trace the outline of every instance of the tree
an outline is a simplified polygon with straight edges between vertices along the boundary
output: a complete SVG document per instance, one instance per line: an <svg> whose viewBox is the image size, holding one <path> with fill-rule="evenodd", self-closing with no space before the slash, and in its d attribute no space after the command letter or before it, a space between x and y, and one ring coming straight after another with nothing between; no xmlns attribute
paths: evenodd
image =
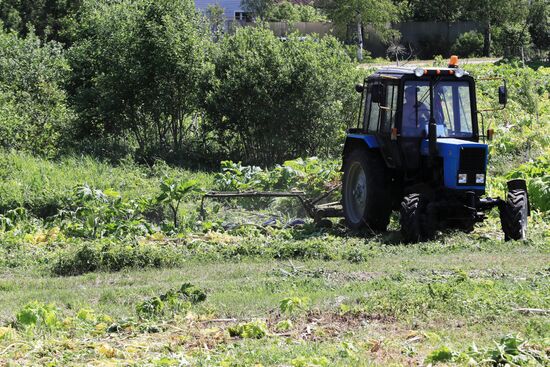
<svg viewBox="0 0 550 367"><path fill-rule="evenodd" d="M363 26L367 24L371 26L382 34L387 30L388 23L396 19L397 12L396 8L391 0L322 0L319 4L327 13L328 16L334 23L346 26L354 23L357 27L358 41L358 59L362 61L363 41Z"/></svg>
<svg viewBox="0 0 550 367"><path fill-rule="evenodd" d="M498 36L495 43L499 43L502 53L505 58L521 58L524 63L525 59L525 54L531 47L531 38L528 29L528 23L506 23L499 27Z"/></svg>
<svg viewBox="0 0 550 367"><path fill-rule="evenodd" d="M550 49L550 3L546 0L533 0L529 9L529 30L533 43L539 50L548 52Z"/></svg>
<svg viewBox="0 0 550 367"><path fill-rule="evenodd" d="M211 47L208 27L196 10L192 0L121 0L116 2L104 1L87 1L84 5L76 42L69 52L69 58L74 72L71 85L73 105L79 113L79 137L94 140L108 137L137 144L139 156L146 159L156 155L171 157L186 151L185 143L189 143L189 132L191 125L191 115L197 111L204 81L208 79L210 70L209 55Z"/></svg>
<svg viewBox="0 0 550 367"><path fill-rule="evenodd" d="M68 107L66 94L64 88L69 71L69 67L62 48L60 44L53 42L44 43L36 36L30 27L28 37L22 38L14 32L5 33L0 28L0 147L8 149L15 149L52 157L58 155L65 144L65 138L72 122L73 114Z"/></svg>
<svg viewBox="0 0 550 367"><path fill-rule="evenodd" d="M243 9L253 13L258 19L262 21L266 19L266 16L271 8L275 2L274 0L241 0L241 5Z"/></svg>
<svg viewBox="0 0 550 367"><path fill-rule="evenodd" d="M525 23L527 18L528 2L525 0L470 0L467 9L467 16L478 21L484 25L484 39L483 56L490 56L492 39L491 39L493 28L497 25L502 25L506 23Z"/></svg>
<svg viewBox="0 0 550 367"><path fill-rule="evenodd" d="M483 47L483 36L481 33L474 31L470 31L462 34L458 37L451 49L451 52L461 57L476 57L481 55Z"/></svg>
<svg viewBox="0 0 550 367"><path fill-rule="evenodd" d="M300 14L299 5L295 5L287 1L283 1L276 4L271 7L267 15L268 20L277 21L297 22L301 20Z"/></svg>
<svg viewBox="0 0 550 367"><path fill-rule="evenodd" d="M463 0L447 0L443 3L440 1L428 0L430 1L422 0L409 0L408 3L413 19L417 21L425 21L454 22L460 20L464 16L466 11L464 7L465 5Z"/></svg>
<svg viewBox="0 0 550 367"><path fill-rule="evenodd" d="M353 85L359 78L356 70L339 42L334 37L325 37L318 39L311 37L302 38L295 34L290 36L283 43L268 29L260 26L239 28L234 36L223 38L221 48L215 61L215 73L205 107L209 118L207 128L225 150L225 156L236 161L241 160L248 164L260 164L268 166L301 156L338 154L340 147L339 142L346 127L355 121L358 100Z"/></svg>
<svg viewBox="0 0 550 367"><path fill-rule="evenodd" d="M72 26L72 20L82 4L82 0L4 0L0 2L0 18L4 23L5 28L11 30L15 31L24 36L28 34L29 30L28 26L31 25L38 36L43 39L60 41L65 43L69 41L67 37L66 30Z"/></svg>
<svg viewBox="0 0 550 367"><path fill-rule="evenodd" d="M225 9L218 4L208 4L206 11L206 16L210 24L211 29L214 41L218 41L223 31L225 19Z"/></svg>
<svg viewBox="0 0 550 367"><path fill-rule="evenodd" d="M266 16L267 19L271 21L302 22L310 22L325 21L326 17L321 14L318 9L311 5L305 4L295 4L286 0L284 0L273 5Z"/></svg>

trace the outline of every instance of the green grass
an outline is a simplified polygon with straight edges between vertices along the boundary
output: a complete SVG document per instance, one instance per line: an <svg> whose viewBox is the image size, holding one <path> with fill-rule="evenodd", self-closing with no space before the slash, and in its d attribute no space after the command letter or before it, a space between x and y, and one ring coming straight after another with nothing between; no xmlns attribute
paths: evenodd
<svg viewBox="0 0 550 367"><path fill-rule="evenodd" d="M472 238L459 234L447 236L443 244L435 242L409 246L381 244L377 239L325 235L320 237L333 257L308 259L300 255L275 260L271 252L257 253L252 256L231 256L224 252L227 245L220 241L213 251L224 255L205 257L199 252L188 251L178 267L157 269L128 269L118 272L96 272L73 277L55 277L42 268L2 270L0 285L0 324L9 325L23 305L35 300L56 304L64 317L74 315L79 308L90 308L115 320L134 319L139 325L119 333L94 332L83 329L43 331L31 334L19 329L16 336L0 340L0 352L14 343L43 343L31 350L23 344L8 348L6 354L15 364L54 361L66 363L106 363L123 364L133 360L137 366L183 355L195 365L217 365L246 366L258 363L267 366L298 364L304 361L323 363L324 357L329 365L399 365L423 361L430 352L444 345L458 353L474 342L481 347L492 347L492 341L508 334L520 334L535 345L547 346L550 324L544 315L518 313L517 308L550 309L550 246L547 238L531 228L534 240L524 243L485 239L483 227ZM136 305L144 300L178 287L185 282L191 282L207 292L207 302L191 307L187 318L173 317L138 322L135 311ZM227 327L253 319L266 320L270 336L261 340L233 339L228 336ZM309 300L307 309L288 315L281 314L278 303L286 297L304 297ZM344 254L355 246L369 250L360 262L349 261L333 254ZM283 336L276 336L276 321L292 318L293 328ZM113 357L106 356L97 348L105 344L117 350ZM316 235L308 239L287 241L299 247L316 239ZM160 332L152 334L143 331L143 325L154 325ZM62 341L71 335L73 339L70 349ZM237 321L208 323L209 319L227 319ZM254 239L243 238L242 248Z"/></svg>
<svg viewBox="0 0 550 367"><path fill-rule="evenodd" d="M85 185L102 190L109 189L115 189L125 198L151 197L159 193L160 179L165 176L181 179L195 179L206 185L210 185L213 176L202 172L194 172L172 168L160 161L152 167L140 166L130 161L125 161L116 166L98 161L90 157L66 157L56 161L50 161L19 152L6 152L0 151L0 211L21 207L25 207L35 214L41 217L51 216L66 204L67 198L77 186Z"/></svg>
<svg viewBox="0 0 550 367"><path fill-rule="evenodd" d="M149 168L125 161L115 166L87 157L68 157L51 161L16 152L0 152L0 253L0 366L55 366L88 365L154 366L179 365L206 366L318 366L423 365L439 359L442 364L466 365L489 358L503 365L505 360L525 365L550 365L550 225L548 212L533 211L529 225L529 241L504 243L496 210L472 234L446 233L431 242L403 246L394 215L389 232L382 234L352 233L337 225L331 230L316 230L310 223L298 228L261 228L248 224L229 230L227 224L265 221L277 209L289 209L288 200L260 211L263 217L225 208L218 202L207 202L207 219L199 219L197 195L187 197L179 209L180 229L165 226L172 219L166 207L154 201L166 176L181 181L196 179L203 190L215 186L214 174L173 168L161 162ZM504 195L505 177L522 163L548 153L549 91L546 81L549 68L521 69L505 66L471 65L468 69L480 76L500 73L509 80L510 102L507 110L486 117L498 133L491 144L490 195ZM165 299L162 310L145 319L135 308L189 282L208 293L206 301L196 304L172 303ZM121 198L109 202L78 200L74 189L85 184L103 191L116 190ZM267 336L256 339L229 336L229 328L249 323L252 330L267 329ZM101 229L109 229L109 218L118 218L116 225L130 231L91 235L95 220L103 220ZM480 101L488 105L496 98L496 83L479 84ZM17 321L29 309L50 317L31 327ZM141 214L124 220L134 201L147 198L152 204ZM317 184L321 190L326 180L313 171L299 177L303 185ZM281 310L282 301L301 304L291 312ZM544 166L530 166L519 173L530 176L536 167L544 177ZM237 171L226 175L228 179L248 180ZM292 216L276 213L282 226ZM60 209L71 213L67 218L55 215ZM79 216L85 206L93 215ZM277 327L279 321L290 326L288 330ZM27 213L9 211L20 207L27 209ZM138 228L144 223L152 227L146 231ZM509 354L498 357L499 348Z"/></svg>

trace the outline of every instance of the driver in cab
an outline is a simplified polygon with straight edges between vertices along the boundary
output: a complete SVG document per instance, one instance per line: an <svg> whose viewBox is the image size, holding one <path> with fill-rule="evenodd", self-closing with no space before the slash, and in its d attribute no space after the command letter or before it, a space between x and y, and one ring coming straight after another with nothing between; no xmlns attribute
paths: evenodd
<svg viewBox="0 0 550 367"><path fill-rule="evenodd" d="M428 127L430 116L430 112L429 103L425 103L426 97L427 97L425 93L420 93L420 89L416 86L406 86L404 96L403 113L402 136L407 137L427 137ZM438 135L440 135L440 131L444 130L444 116L442 108L442 100L440 91L436 91L434 94L434 115L437 126Z"/></svg>

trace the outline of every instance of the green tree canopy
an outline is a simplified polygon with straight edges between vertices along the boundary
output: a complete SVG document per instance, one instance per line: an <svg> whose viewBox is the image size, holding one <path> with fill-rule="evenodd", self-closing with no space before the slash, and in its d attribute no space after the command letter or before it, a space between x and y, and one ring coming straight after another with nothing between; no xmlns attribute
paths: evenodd
<svg viewBox="0 0 550 367"><path fill-rule="evenodd" d="M64 84L69 72L69 68L61 46L54 42L44 43L40 41L31 28L28 36L24 38L19 37L15 32L6 33L0 30L0 146L9 149L16 149L49 156L55 156L62 148L63 136L69 130L73 115L67 106Z"/></svg>
<svg viewBox="0 0 550 367"><path fill-rule="evenodd" d="M529 29L532 40L536 48L550 53L550 3L546 0L533 0L529 10Z"/></svg>
<svg viewBox="0 0 550 367"><path fill-rule="evenodd" d="M358 43L358 58L362 60L363 36L363 26L368 24L376 31L377 31L383 36L388 31L387 24L397 19L398 12L394 4L391 0L320 0L319 4L324 10L329 18L336 24L346 27L351 24L357 25Z"/></svg>
<svg viewBox="0 0 550 367"><path fill-rule="evenodd" d="M30 25L40 38L44 38L51 40L68 41L66 31L69 28L73 25L73 18L82 4L82 0L2 0L0 3L0 20L4 22L4 28L15 31L24 36L29 32Z"/></svg>
<svg viewBox="0 0 550 367"><path fill-rule="evenodd" d="M408 0L407 4L409 8L410 14L413 19L419 21L430 21L453 22L462 19L466 13L465 4L464 0L447 0L443 2L442 1L426 0Z"/></svg>
<svg viewBox="0 0 550 367"><path fill-rule="evenodd" d="M269 165L300 156L335 153L340 149L339 142L346 126L354 121L358 100L353 87L357 77L356 70L339 42L330 36L317 39L313 37L302 38L293 34L285 41L281 41L268 29L261 27L246 27L238 30L234 36L225 38L221 43L221 50L216 61L215 76L207 99L206 108L210 123L208 129L215 132L215 136L226 150L225 156L250 163Z"/></svg>
<svg viewBox="0 0 550 367"><path fill-rule="evenodd" d="M294 4L288 1L285 0L273 5L268 12L266 18L271 21L303 22L308 22L325 21L326 18L318 9L311 5L305 4Z"/></svg>
<svg viewBox="0 0 550 367"><path fill-rule="evenodd" d="M260 20L265 20L268 13L275 2L275 0L241 0L241 5L243 9L253 13L255 17L256 17Z"/></svg>
<svg viewBox="0 0 550 367"><path fill-rule="evenodd" d="M528 12L528 0L470 0L467 4L467 8L466 16L471 19L476 20L484 25L484 47L483 52L484 56L489 56L491 52L492 34L493 28L506 24L515 23L521 23L526 24Z"/></svg>
<svg viewBox="0 0 550 367"><path fill-rule="evenodd" d="M380 29L385 29L386 24L396 19L396 8L391 0L321 0L319 4L327 13L328 17L335 23L344 25L360 23L372 25Z"/></svg>
<svg viewBox="0 0 550 367"><path fill-rule="evenodd" d="M123 0L115 2L105 1L89 1L84 4L77 39L69 54L73 72L72 84L73 102L80 115L80 133L82 137L101 137L108 136L125 139L129 137L137 144L140 153L150 157L155 152L163 156L184 150L191 116L196 110L201 96L202 84L207 78L210 69L209 54L211 49L208 25L197 12L192 0Z"/></svg>

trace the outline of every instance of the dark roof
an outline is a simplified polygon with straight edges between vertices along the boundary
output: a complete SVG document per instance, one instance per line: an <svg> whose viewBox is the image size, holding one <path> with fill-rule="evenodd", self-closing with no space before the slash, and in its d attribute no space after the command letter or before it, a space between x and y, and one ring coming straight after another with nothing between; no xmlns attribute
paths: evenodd
<svg viewBox="0 0 550 367"><path fill-rule="evenodd" d="M414 74L415 69L420 68L426 70L442 70L440 71L457 70L453 68L443 67L382 67L377 70L371 77L375 77L385 75L390 76L395 78L399 78L405 75L409 75ZM469 75L468 71L464 71L464 75Z"/></svg>

